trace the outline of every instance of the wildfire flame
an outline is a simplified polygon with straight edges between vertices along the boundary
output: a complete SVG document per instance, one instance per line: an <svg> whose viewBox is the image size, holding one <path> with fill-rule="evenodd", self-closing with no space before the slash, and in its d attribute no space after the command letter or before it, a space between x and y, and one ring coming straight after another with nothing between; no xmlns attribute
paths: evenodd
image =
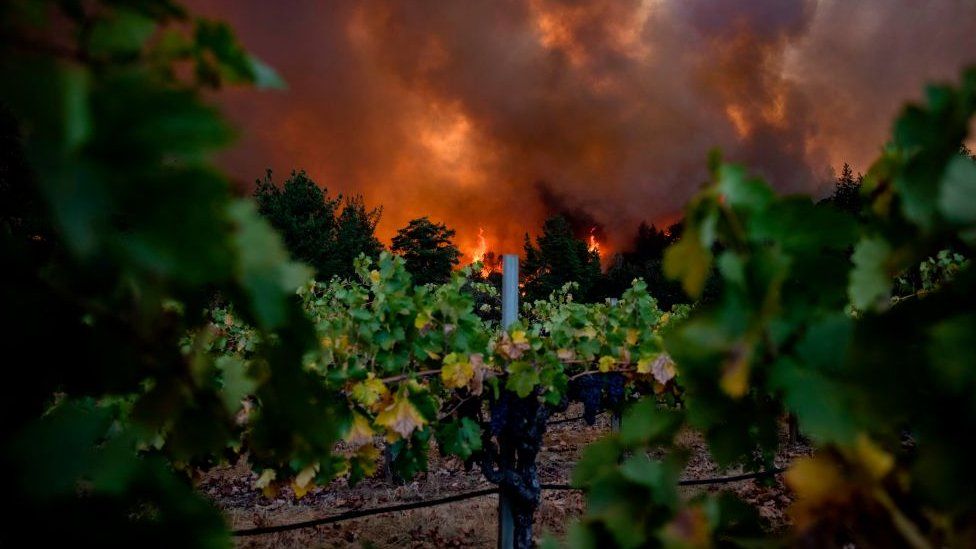
<svg viewBox="0 0 976 549"><path fill-rule="evenodd" d="M478 236L478 246L472 253L472 263L483 262L482 275L486 277L495 272L496 268L500 268L498 264L498 258L492 253L488 251L488 243L484 233L483 227L479 227Z"/></svg>
<svg viewBox="0 0 976 549"><path fill-rule="evenodd" d="M484 231L483 227L479 227L478 236L479 243L477 248L473 251L472 256L472 263L482 261L484 257L487 252L487 241L484 235Z"/></svg>
<svg viewBox="0 0 976 549"><path fill-rule="evenodd" d="M590 231L588 242L588 251L597 253L598 255L602 257L602 254L600 244L597 240L595 234L596 227L592 227Z"/></svg>

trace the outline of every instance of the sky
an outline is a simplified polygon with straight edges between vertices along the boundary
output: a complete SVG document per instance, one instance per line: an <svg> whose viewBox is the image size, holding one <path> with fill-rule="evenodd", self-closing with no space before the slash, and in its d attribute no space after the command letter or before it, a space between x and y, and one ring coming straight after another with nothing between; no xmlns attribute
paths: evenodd
<svg viewBox="0 0 976 549"><path fill-rule="evenodd" d="M976 64L976 0L466 0L460 1L190 0L195 13L230 22L247 49L277 69L289 85L284 91L226 90L218 100L240 131L239 141L219 159L236 180L249 185L271 168L278 182L300 168L332 194L363 195L367 205L384 207L377 234L386 241L412 218L426 215L457 230L456 241L470 257L482 228L490 249L502 253L520 252L524 233L536 233L547 215L567 212L583 233L594 227L606 251L626 248L641 221L665 225L678 219L684 203L705 180L707 151L719 147L727 159L749 165L781 192L826 195L833 175L845 162L864 172L889 135L893 119L906 101L920 99L925 82L953 82L967 64Z"/></svg>

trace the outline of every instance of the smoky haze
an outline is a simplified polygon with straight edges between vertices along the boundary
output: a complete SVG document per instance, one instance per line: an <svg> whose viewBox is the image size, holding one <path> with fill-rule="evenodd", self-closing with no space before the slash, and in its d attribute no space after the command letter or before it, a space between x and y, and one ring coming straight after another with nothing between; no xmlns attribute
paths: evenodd
<svg viewBox="0 0 976 549"><path fill-rule="evenodd" d="M685 201L704 181L707 150L720 146L727 158L749 164L784 192L825 193L833 171L846 162L863 171L878 151L902 102L918 98L926 80L954 80L963 66L976 62L976 2L969 0L632 0L466 0L462 2L197 0L190 3L200 13L232 22L245 46L280 71L290 88L284 92L228 91L221 100L243 135L223 161L234 177L250 182L272 167L281 180L293 169L303 169L329 191L364 195L367 204L385 207L378 235L388 238L411 218L427 215L456 229L462 250L475 248L479 226L496 252L519 251L524 233L537 231L547 214L563 210L594 224L612 250L627 245L641 220L663 224L676 220Z"/></svg>

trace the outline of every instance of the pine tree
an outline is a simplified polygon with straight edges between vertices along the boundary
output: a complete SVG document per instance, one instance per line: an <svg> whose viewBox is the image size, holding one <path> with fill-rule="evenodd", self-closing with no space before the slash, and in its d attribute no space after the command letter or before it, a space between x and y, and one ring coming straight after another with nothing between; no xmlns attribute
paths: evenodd
<svg viewBox="0 0 976 549"><path fill-rule="evenodd" d="M860 213L864 203L861 193L861 187L863 180L863 175L859 174L855 177L852 169L850 165L845 163L841 173L836 180L833 192L830 196L822 201L835 207L843 211L856 215Z"/></svg>
<svg viewBox="0 0 976 549"><path fill-rule="evenodd" d="M350 278L354 276L354 260L361 255L373 258L377 258L384 247L375 235L375 229L380 219L382 212L382 207L367 210L362 196L355 196L345 200L344 207L336 222L336 230L335 239L331 247L331 255L329 259L329 271L331 276L337 276L343 278Z"/></svg>
<svg viewBox="0 0 976 549"><path fill-rule="evenodd" d="M459 263L460 253L452 241L455 232L442 223L431 222L427 216L410 221L406 227L400 229L392 241L392 251L402 256L406 263L406 267L417 284L442 283L449 281L452 269Z"/></svg>
<svg viewBox="0 0 976 549"><path fill-rule="evenodd" d="M525 251L526 260L522 270L525 294L527 300L545 299L551 293L569 282L575 282L580 286L574 296L579 300L584 301L593 299L597 283L601 275L599 254L589 251L586 242L575 237L567 220L561 216L553 216L545 221L542 235L537 238L534 246L526 234Z"/></svg>

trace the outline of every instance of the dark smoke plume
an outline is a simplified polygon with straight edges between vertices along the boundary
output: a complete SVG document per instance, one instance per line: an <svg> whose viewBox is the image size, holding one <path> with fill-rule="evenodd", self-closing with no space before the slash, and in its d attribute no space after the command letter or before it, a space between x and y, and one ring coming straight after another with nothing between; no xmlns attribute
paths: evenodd
<svg viewBox="0 0 976 549"><path fill-rule="evenodd" d="M752 165L783 191L825 192L833 168L848 162L861 171L881 147L900 104L919 95L924 81L954 79L964 64L976 62L976 2L967 0L476 0L436 2L380 0L336 1L195 0L190 4L207 15L230 20L248 47L281 71L291 88L285 93L234 92L223 101L243 130L243 139L224 161L240 179L252 180L270 166L282 174L299 167L333 191L364 194L367 203L385 207L379 234L386 238L411 218L427 214L456 228L463 249L474 248L482 226L493 250L519 251L524 232L534 232L552 211L581 212L605 231L611 250L625 246L640 220L668 224L704 179L707 150L721 146L728 158Z"/></svg>

